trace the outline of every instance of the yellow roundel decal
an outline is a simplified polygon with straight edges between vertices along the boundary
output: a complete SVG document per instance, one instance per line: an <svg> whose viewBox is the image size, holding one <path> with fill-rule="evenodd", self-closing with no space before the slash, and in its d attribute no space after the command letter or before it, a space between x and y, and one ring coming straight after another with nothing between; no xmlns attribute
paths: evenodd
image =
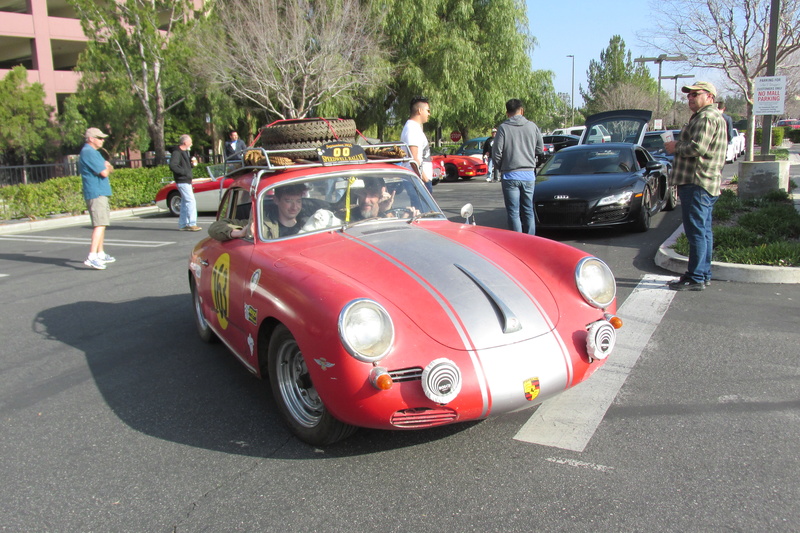
<svg viewBox="0 0 800 533"><path fill-rule="evenodd" d="M230 258L229 254L225 253L219 256L214 265L212 272L211 286L213 303L216 311L218 321L221 328L227 329L230 306L230 300L229 296L230 290Z"/></svg>

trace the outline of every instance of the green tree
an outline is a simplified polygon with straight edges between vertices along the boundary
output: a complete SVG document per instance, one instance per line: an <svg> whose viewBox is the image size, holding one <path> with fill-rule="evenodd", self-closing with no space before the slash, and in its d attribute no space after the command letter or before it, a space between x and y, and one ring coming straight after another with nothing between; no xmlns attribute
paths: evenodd
<svg viewBox="0 0 800 533"><path fill-rule="evenodd" d="M627 50L624 40L618 35L613 35L609 42L609 47L600 52L600 61L591 60L587 73L587 89L578 88L585 102L584 114L588 115L612 109L607 102L612 98L612 94L620 85L633 86L647 94L656 96L658 88L658 84L651 76L648 69L644 63L634 63L631 52Z"/></svg>
<svg viewBox="0 0 800 533"><path fill-rule="evenodd" d="M93 71L91 56L85 55L79 60L78 69L83 72L77 92L66 99L64 105L64 113L78 114L82 117L87 127L98 127L110 135L103 147L110 153L116 153L127 148L131 148L144 151L150 146L150 139L145 116L142 112L141 102L131 90L131 86L127 76L111 71L102 73ZM60 116L60 121L64 123L64 118Z"/></svg>
<svg viewBox="0 0 800 533"><path fill-rule="evenodd" d="M58 131L50 119L53 112L52 106L44 105L45 91L40 83L29 83L26 68L17 65L0 82L0 151L4 152L7 160L15 158L24 165L45 155L47 147L58 141Z"/></svg>
<svg viewBox="0 0 800 533"><path fill-rule="evenodd" d="M385 13L383 32L392 57L393 71L392 83L358 112L357 121L361 127L376 124L380 137L388 126L399 132L408 113L408 103L414 95L424 95L430 99L432 111L431 125L457 128L465 138L474 130L484 133L504 118L504 102L510 98L519 98L526 102L526 114L532 116L549 107L548 112L558 105L550 72L531 70L530 53L536 40L527 33L527 19L524 2L516 0L420 0L410 7L407 1L385 0L372 5Z"/></svg>
<svg viewBox="0 0 800 533"><path fill-rule="evenodd" d="M191 0L122 0L98 2L94 0L67 0L79 15L86 35L95 36L81 57L81 68L86 72L96 73L99 78L108 78L112 84L124 78L138 103L156 154L156 164L165 162L164 127L167 112L184 99L192 89L193 76L187 75L185 68L190 51L184 34L200 14L193 12Z"/></svg>

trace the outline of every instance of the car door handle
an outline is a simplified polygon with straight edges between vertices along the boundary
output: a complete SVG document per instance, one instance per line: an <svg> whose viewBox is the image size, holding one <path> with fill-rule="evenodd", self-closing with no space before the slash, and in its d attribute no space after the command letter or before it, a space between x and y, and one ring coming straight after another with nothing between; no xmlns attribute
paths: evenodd
<svg viewBox="0 0 800 533"><path fill-rule="evenodd" d="M208 266L209 264L209 262L208 261L204 259L201 259L197 262L203 266Z"/></svg>

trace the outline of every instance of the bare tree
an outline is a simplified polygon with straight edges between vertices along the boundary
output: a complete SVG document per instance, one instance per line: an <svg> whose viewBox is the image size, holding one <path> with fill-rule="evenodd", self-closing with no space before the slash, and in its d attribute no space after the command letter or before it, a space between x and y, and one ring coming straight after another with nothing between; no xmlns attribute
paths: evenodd
<svg viewBox="0 0 800 533"><path fill-rule="evenodd" d="M766 75L771 0L659 0L651 3L651 7L658 15L653 18L657 21L657 29L639 38L669 55L686 55L692 66L722 70L730 81L741 90L747 101L748 132L754 131L753 103L755 77ZM800 0L782 0L776 54L777 74L787 74L797 68L796 53L800 48ZM747 159L752 157L754 135L747 135Z"/></svg>
<svg viewBox="0 0 800 533"><path fill-rule="evenodd" d="M622 81L603 88L599 93L595 94L594 100L597 109L603 111L629 109L656 109L656 95L643 90L641 84L633 82L628 82Z"/></svg>
<svg viewBox="0 0 800 533"><path fill-rule="evenodd" d="M253 102L278 118L303 118L321 103L345 97L353 97L367 89L376 86L388 80L388 67L378 40L378 20L357 0L226 0L218 3L211 21L197 39L198 58L197 69L231 95Z"/></svg>

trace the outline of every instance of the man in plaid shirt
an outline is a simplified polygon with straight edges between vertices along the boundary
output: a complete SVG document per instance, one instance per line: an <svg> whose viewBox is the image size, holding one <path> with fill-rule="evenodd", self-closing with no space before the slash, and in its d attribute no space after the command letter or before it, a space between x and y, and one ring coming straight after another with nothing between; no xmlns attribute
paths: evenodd
<svg viewBox="0 0 800 533"><path fill-rule="evenodd" d="M721 172L725 162L727 146L727 132L725 120L715 104L717 92L713 84L703 81L682 88L682 92L687 94L688 104L693 113L687 125L682 129L678 140L665 143L665 151L675 155L673 176L681 202L684 231L689 243L689 254L687 271L678 279L668 283L669 289L681 291L685 290L700 291L710 284L711 274L711 259L713 246L712 213L713 207L720 194Z"/></svg>

